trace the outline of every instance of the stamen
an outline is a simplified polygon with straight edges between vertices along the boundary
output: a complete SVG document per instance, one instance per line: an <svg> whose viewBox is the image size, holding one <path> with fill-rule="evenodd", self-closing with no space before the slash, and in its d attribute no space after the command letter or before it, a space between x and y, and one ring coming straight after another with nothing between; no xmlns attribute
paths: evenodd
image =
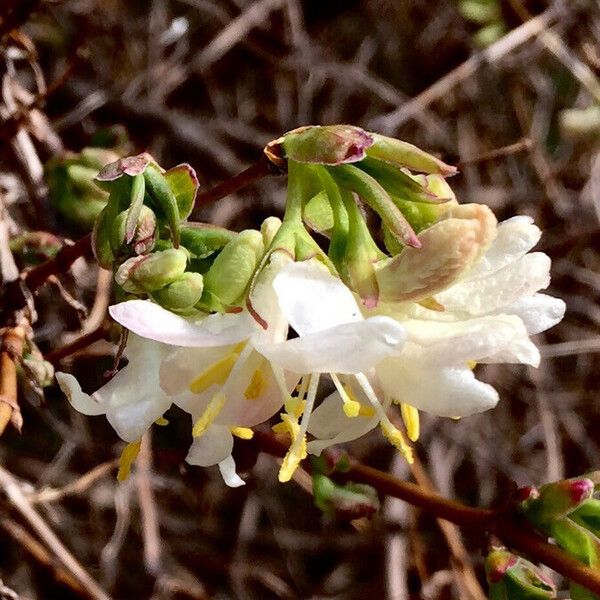
<svg viewBox="0 0 600 600"><path fill-rule="evenodd" d="M420 432L420 418L418 409L401 401L400 405L402 418L406 428L408 437L412 442L416 442L419 438Z"/></svg>
<svg viewBox="0 0 600 600"><path fill-rule="evenodd" d="M474 370L477 365L477 361L473 360L468 360L467 363L467 367L472 370Z"/></svg>
<svg viewBox="0 0 600 600"><path fill-rule="evenodd" d="M165 426L169 424L169 422L166 418L162 417L159 417L155 422L156 425L161 426Z"/></svg>
<svg viewBox="0 0 600 600"><path fill-rule="evenodd" d="M382 432L389 442L393 445L402 453L409 464L414 463L413 451L404 438L401 432L392 424L387 416L384 408L379 401L373 389L365 375L359 372L355 377L373 407L378 415L380 420L380 425ZM390 398L386 398L386 408L389 407Z"/></svg>
<svg viewBox="0 0 600 600"><path fill-rule="evenodd" d="M361 404L357 400L352 397L352 391L348 386L344 386L339 379L336 374L330 372L330 376L335 386L343 401L343 410L346 416L350 418L356 417L360 414Z"/></svg>
<svg viewBox="0 0 600 600"><path fill-rule="evenodd" d="M117 481L125 481L130 476L131 468L139 453L141 445L141 439L126 445L121 454L119 461L119 468L117 476Z"/></svg>
<svg viewBox="0 0 600 600"><path fill-rule="evenodd" d="M226 397L224 393L220 392L213 396L204 412L194 425L192 432L193 437L200 437L213 422L221 411L226 401Z"/></svg>
<svg viewBox="0 0 600 600"><path fill-rule="evenodd" d="M285 421L284 417L288 418L290 423L293 423L293 428L295 435L292 439L292 443L286 455L283 460L279 473L279 482L286 482L290 480L301 462L307 455L307 449L306 434L311 414L313 409L319 382L319 374L311 374L307 394L306 404L299 428L297 421L293 421L289 415L282 414L282 421Z"/></svg>
<svg viewBox="0 0 600 600"><path fill-rule="evenodd" d="M408 444L400 430L398 429L391 423L387 417L381 420L380 425L382 432L389 442L401 452L409 464L413 464L414 461L413 450Z"/></svg>
<svg viewBox="0 0 600 600"><path fill-rule="evenodd" d="M252 429L244 427L231 427L230 430L233 435L241 439L247 440L252 439L254 435L254 431Z"/></svg>

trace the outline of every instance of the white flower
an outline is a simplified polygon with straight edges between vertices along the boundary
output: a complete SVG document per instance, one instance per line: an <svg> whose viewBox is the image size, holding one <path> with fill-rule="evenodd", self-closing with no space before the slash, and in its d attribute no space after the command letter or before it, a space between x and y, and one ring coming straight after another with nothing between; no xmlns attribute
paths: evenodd
<svg viewBox="0 0 600 600"><path fill-rule="evenodd" d="M283 423L293 440L291 458L284 466L282 478L287 480L304 454L305 436L321 373L361 374L398 350L405 338L403 327L389 317L380 316L364 319L350 291L315 261L286 264L285 254L277 254L253 290L252 310L230 315L212 315L195 324L147 301L134 300L111 307L111 316L137 334L162 342L187 347L176 349L163 360L160 370L160 384L172 401L193 415L195 439L187 459L194 464L208 465L217 463L231 466L232 429L250 427L266 420L286 404ZM302 398L291 398L290 392L302 375L306 399L305 417L299 425L298 418L303 409ZM288 322L300 336L286 340ZM269 325L264 330L252 316L256 312ZM219 345L220 339L227 339L228 345Z"/></svg>
<svg viewBox="0 0 600 600"><path fill-rule="evenodd" d="M475 363L520 363L538 366L540 359L539 352L529 336L545 330L559 322L564 314L566 304L561 300L537 292L549 284L550 260L544 253L529 253L542 234L529 217L516 217L497 225L485 217L488 228L493 225L493 230L480 238L491 240L481 245L476 244L466 254L478 258L466 260L463 269L455 268L452 283L441 291L435 278L430 277L431 271L420 281L417 273L410 271L409 289L419 289L418 303L409 301L381 304L377 312L389 315L401 322L407 333L407 341L400 355L387 358L377 366L374 387L379 382L383 395L401 404L411 439L418 437L418 409L445 417L462 417L493 408L498 401L497 391L491 386L476 379L472 369ZM326 440L312 443L317 452L332 443L350 439L349 427L358 427L333 406L341 400L333 395L314 414L311 429L316 436ZM438 239L447 235L442 221L425 232L430 242L417 251L410 249L406 251L411 262L416 251L424 253L419 259L424 266L428 253L442 254L429 259L436 265L445 263L444 245ZM401 291L403 281L398 281L397 286Z"/></svg>

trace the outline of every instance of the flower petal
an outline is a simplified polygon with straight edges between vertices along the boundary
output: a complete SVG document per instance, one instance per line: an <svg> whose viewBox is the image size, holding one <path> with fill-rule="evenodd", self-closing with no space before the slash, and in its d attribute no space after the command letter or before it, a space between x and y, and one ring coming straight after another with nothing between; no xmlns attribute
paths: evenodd
<svg viewBox="0 0 600 600"><path fill-rule="evenodd" d="M221 425L216 425L212 424L201 436L194 438L185 460L190 464L204 467L215 465L225 460L231 453L233 446L233 437L228 427Z"/></svg>
<svg viewBox="0 0 600 600"><path fill-rule="evenodd" d="M218 466L222 477L225 483L229 487L236 488L245 485L245 482L237 475L235 461L231 455L230 455L222 461L218 463Z"/></svg>
<svg viewBox="0 0 600 600"><path fill-rule="evenodd" d="M326 448L332 445L348 442L358 438L365 434L376 426L379 420L377 416L369 417L359 415L351 418L347 417L343 410L343 402L337 390L329 396L312 412L307 431L319 439L308 442L307 447L308 452L318 455Z"/></svg>
<svg viewBox="0 0 600 600"><path fill-rule="evenodd" d="M386 359L377 370L383 389L393 398L435 415L447 417L463 417L488 410L494 407L498 401L498 394L493 387L476 379L472 371L467 368L437 368L425 369L417 363L400 359Z"/></svg>
<svg viewBox="0 0 600 600"><path fill-rule="evenodd" d="M109 311L113 319L140 336L168 344L187 347L202 346L206 347L222 346L236 343L249 337L255 328L252 320L246 312L231 314L216 314L210 315L196 323L179 316L150 301L142 300L132 300L111 306Z"/></svg>
<svg viewBox="0 0 600 600"><path fill-rule="evenodd" d="M484 278L467 280L459 283L439 294L435 298L446 310L476 315L499 311L522 297L531 295L539 290L548 286L549 282L550 259L545 253L529 253L518 260Z"/></svg>
<svg viewBox="0 0 600 600"><path fill-rule="evenodd" d="M541 231L533 222L532 217L522 216L517 216L500 223L497 228L497 236L480 262L469 272L467 279L473 279L487 276L514 262L523 256L537 244L541 236Z"/></svg>
<svg viewBox="0 0 600 600"><path fill-rule="evenodd" d="M78 381L73 375L62 372L57 372L55 376L58 383L61 389L73 407L84 415L93 416L104 414L106 410L105 406L91 396L83 392Z"/></svg>
<svg viewBox="0 0 600 600"><path fill-rule="evenodd" d="M258 344L255 349L273 362L292 372L301 374L312 373L357 373L366 371L387 357L399 353L406 336L403 326L389 317L379 316L352 323L344 323L319 332L276 344Z"/></svg>
<svg viewBox="0 0 600 600"><path fill-rule="evenodd" d="M529 334L532 335L542 332L552 327L563 319L566 308L565 302L561 299L544 294L535 293L534 295L520 298L515 302L507 306L503 307L502 312L508 314L514 314L521 318Z"/></svg>
<svg viewBox="0 0 600 600"><path fill-rule="evenodd" d="M332 276L316 259L307 261L290 263L281 270L274 279L273 284L282 311L289 323L300 336L321 331L340 324L362 320L361 312L352 293L339 278Z"/></svg>
<svg viewBox="0 0 600 600"><path fill-rule="evenodd" d="M514 315L499 314L492 316L477 317L464 320L449 322L418 320L411 319L403 323L407 331L408 339L403 355L432 366L436 365L443 366L457 365L463 366L466 361L474 360L479 361L524 341L529 342L526 329L520 318Z"/></svg>

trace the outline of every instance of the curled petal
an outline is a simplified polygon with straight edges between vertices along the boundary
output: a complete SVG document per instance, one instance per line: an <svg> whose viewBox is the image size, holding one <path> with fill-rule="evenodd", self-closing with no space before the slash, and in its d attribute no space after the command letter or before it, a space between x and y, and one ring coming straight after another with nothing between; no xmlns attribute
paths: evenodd
<svg viewBox="0 0 600 600"><path fill-rule="evenodd" d="M230 314L218 314L210 315L196 323L179 316L149 301L141 300L133 300L110 306L109 311L113 319L140 336L168 344L187 347L202 346L206 347L233 344L247 338L256 329L246 313Z"/></svg>
<svg viewBox="0 0 600 600"><path fill-rule="evenodd" d="M73 375L62 372L56 372L56 379L61 389L73 407L78 411L85 415L92 416L100 415L105 413L106 408L91 396L83 392L78 381Z"/></svg>
<svg viewBox="0 0 600 600"><path fill-rule="evenodd" d="M235 462L231 454L222 461L218 463L218 466L222 477L226 485L230 487L235 488L245 485L245 482L237 475Z"/></svg>

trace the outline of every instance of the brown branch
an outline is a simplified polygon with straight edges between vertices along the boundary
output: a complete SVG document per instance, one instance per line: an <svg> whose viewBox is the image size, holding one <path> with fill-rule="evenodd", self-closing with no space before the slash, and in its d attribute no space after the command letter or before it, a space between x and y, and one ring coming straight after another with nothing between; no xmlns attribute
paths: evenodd
<svg viewBox="0 0 600 600"><path fill-rule="evenodd" d="M16 361L22 356L25 336L25 331L23 327L19 326L7 330L2 339L2 350L0 353L0 435L3 433L8 423L12 421L13 425L20 430L22 421L18 404L17 372Z"/></svg>
<svg viewBox="0 0 600 600"><path fill-rule="evenodd" d="M527 523L519 522L518 516L509 512L475 508L428 491L413 483L397 479L389 474L361 464L352 460L348 472L334 474L339 481L350 481L370 485L380 493L401 499L433 515L465 528L476 529L492 532L504 541L508 546L526 554L534 560L544 564L573 581L596 593L600 593L600 573L579 562L557 547L550 544L531 529ZM268 432L257 431L253 437L260 451L280 457L287 451L287 444Z"/></svg>
<svg viewBox="0 0 600 600"><path fill-rule="evenodd" d="M72 355L98 341L107 338L109 331L109 327L107 323L103 323L94 330L76 339L72 342L49 352L44 357L45 360L51 363L55 366L64 358Z"/></svg>

